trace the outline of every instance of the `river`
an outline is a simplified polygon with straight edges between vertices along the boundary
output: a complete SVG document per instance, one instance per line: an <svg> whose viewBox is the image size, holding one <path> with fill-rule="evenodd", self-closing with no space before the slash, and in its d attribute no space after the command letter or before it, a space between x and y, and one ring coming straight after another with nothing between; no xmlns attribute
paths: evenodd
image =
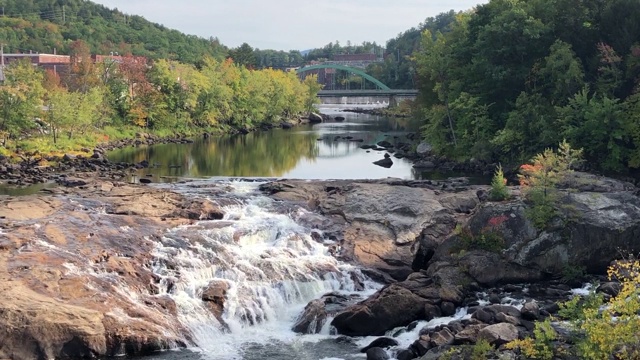
<svg viewBox="0 0 640 360"><path fill-rule="evenodd" d="M119 149L108 154L109 161L117 162L138 163L146 159L152 166L139 172L139 176L148 178L155 182L169 182L179 178L242 177L316 179L373 179L391 177L406 179L431 179L462 175L433 172L425 173L415 170L409 160L392 157L393 164L389 169L372 164L382 158L386 152L360 149L363 144L375 145L379 141L396 138L401 141L408 133L417 131L419 126L415 121L404 118L391 118L340 111L343 106L325 106L320 109L325 114L345 117L345 122L331 121L316 124L297 125L291 129L276 129L254 132L244 135L198 138L191 144L167 144Z"/></svg>

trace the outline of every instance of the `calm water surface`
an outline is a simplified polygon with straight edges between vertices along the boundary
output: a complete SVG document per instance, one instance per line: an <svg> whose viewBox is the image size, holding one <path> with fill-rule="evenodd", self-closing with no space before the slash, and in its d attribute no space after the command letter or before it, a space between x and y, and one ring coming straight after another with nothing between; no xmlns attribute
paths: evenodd
<svg viewBox="0 0 640 360"><path fill-rule="evenodd" d="M417 126L408 119L399 119L341 112L339 108L321 108L322 113L344 116L346 120L342 122L331 121L318 124L301 125L288 130L278 129L254 132L246 135L226 136L205 139L199 138L192 144L162 144L146 147L131 147L114 151L108 154L109 161L135 163L147 159L152 166L148 169L141 169L140 176L150 175L158 181L179 177L267 177L313 179L353 179L394 177L408 179L419 179L425 176L415 171L408 160L392 158L394 165L388 169L372 164L384 157L385 151L368 151L359 148L364 144L372 144L395 137L403 138L408 133L416 130ZM346 141L346 135L364 142Z"/></svg>

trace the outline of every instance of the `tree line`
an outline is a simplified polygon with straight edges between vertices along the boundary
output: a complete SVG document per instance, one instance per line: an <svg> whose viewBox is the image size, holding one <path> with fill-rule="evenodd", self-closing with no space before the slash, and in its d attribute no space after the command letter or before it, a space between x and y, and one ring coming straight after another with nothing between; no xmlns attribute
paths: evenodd
<svg viewBox="0 0 640 360"><path fill-rule="evenodd" d="M3 145L7 146L7 140L19 140L40 135L57 142L61 136L70 140L77 134L101 134L106 127L118 129L131 128L177 132L188 132L194 129L214 129L223 131L235 128L251 128L264 123L277 123L310 110L320 88L314 76L300 81L295 73L269 69L253 70L234 63L232 59L220 61L212 57L204 57L198 66L165 59L149 62L144 57L126 56L120 61L92 62L88 45L80 40L71 45L71 65L63 72L44 71L31 65L30 61L15 61L5 68L5 81L0 86L0 136Z"/></svg>
<svg viewBox="0 0 640 360"><path fill-rule="evenodd" d="M574 148L582 148L590 166L604 171L625 172L640 166L640 9L638 0L583 0L492 0L469 11L457 14L446 30L426 30L422 33L420 49L413 54L416 65L418 86L421 91L419 116L424 119L423 134L439 153L455 158L520 163L566 139Z"/></svg>

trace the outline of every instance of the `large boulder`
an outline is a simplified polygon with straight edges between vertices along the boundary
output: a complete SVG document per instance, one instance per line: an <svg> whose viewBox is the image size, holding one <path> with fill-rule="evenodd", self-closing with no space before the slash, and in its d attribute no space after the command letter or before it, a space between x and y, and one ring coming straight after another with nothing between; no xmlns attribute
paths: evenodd
<svg viewBox="0 0 640 360"><path fill-rule="evenodd" d="M500 203L486 203L481 206L468 222L471 234L478 235L489 230L498 232L504 241L504 249L503 258L509 263L525 268L534 269L546 274L559 274L567 267L584 267L590 272L603 272L614 259L618 258L620 249L634 253L640 251L640 242L636 234L640 231L640 199L628 184L610 179L601 179L591 175L573 174L564 185L578 187L558 193L557 216L551 220L543 230L537 229L527 215L527 208L532 205L523 203L521 199Z"/></svg>
<svg viewBox="0 0 640 360"><path fill-rule="evenodd" d="M326 322L327 318L334 315L345 308L345 307L354 302L355 297L334 293L330 293L323 296L319 299L313 300L309 302L303 311L298 317L292 328L293 331L297 333L308 334L314 334L319 333Z"/></svg>
<svg viewBox="0 0 640 360"><path fill-rule="evenodd" d="M478 339L483 339L487 341L493 345L499 346L512 341L518 339L518 330L516 326L512 324L508 323L497 323L499 324L490 325L480 330L478 334Z"/></svg>
<svg viewBox="0 0 640 360"><path fill-rule="evenodd" d="M462 189L456 192L449 192L428 188L428 183L417 183L425 187L411 186L406 182L390 180L386 182L374 182L336 181L328 182L280 181L267 184L260 187L277 199L296 201L322 214L325 221L313 220L322 231L328 230L341 245L339 256L347 260L354 260L360 264L386 273L398 280L403 280L416 269L427 269L427 264L434 251L454 229L459 218L466 216L479 204L475 189Z"/></svg>
<svg viewBox="0 0 640 360"><path fill-rule="evenodd" d="M396 284L393 284L383 289L373 296L361 303L348 308L344 311L336 315L331 325L335 327L340 334L351 336L368 336L372 335L377 336L384 335L385 332L399 326L405 326L414 321L424 318L424 307L426 300L414 294L410 291Z"/></svg>

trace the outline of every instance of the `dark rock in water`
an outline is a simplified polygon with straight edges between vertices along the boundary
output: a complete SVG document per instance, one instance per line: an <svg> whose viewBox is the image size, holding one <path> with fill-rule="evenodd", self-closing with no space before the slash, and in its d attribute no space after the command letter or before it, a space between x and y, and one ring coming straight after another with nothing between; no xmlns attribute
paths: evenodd
<svg viewBox="0 0 640 360"><path fill-rule="evenodd" d="M346 136L343 138L349 140L353 139L353 136Z"/></svg>
<svg viewBox="0 0 640 360"><path fill-rule="evenodd" d="M455 314L456 310L456 308L454 304L448 301L443 301L440 306L441 311L443 316L451 316Z"/></svg>
<svg viewBox="0 0 640 360"><path fill-rule="evenodd" d="M384 349L376 347L369 349L366 353L366 359L369 360L389 360L390 358L389 356Z"/></svg>
<svg viewBox="0 0 640 360"><path fill-rule="evenodd" d="M291 124L286 122L282 122L280 125L282 129L290 129L294 126Z"/></svg>
<svg viewBox="0 0 640 360"><path fill-rule="evenodd" d="M325 139L322 138L318 138L317 141L322 141Z"/></svg>
<svg viewBox="0 0 640 360"><path fill-rule="evenodd" d="M395 356L399 360L412 360L419 357L410 349L406 349L401 351Z"/></svg>
<svg viewBox="0 0 640 360"><path fill-rule="evenodd" d="M225 281L215 280L210 282L207 286L203 288L201 296L202 301L204 301L207 308L210 311L217 317L215 318L221 319L222 314L224 310L224 306L228 289L229 291L229 284Z"/></svg>
<svg viewBox="0 0 640 360"><path fill-rule="evenodd" d="M450 345L454 343L454 334L446 327L441 330L431 335L431 344L433 347L437 347L446 345Z"/></svg>
<svg viewBox="0 0 640 360"><path fill-rule="evenodd" d="M148 160L143 160L136 165L136 166L142 168L147 168L149 167L149 163Z"/></svg>
<svg viewBox="0 0 640 360"><path fill-rule="evenodd" d="M308 334L316 334L320 332L325 323L328 316L334 315L339 311L343 310L347 305L355 299L354 297L347 296L335 293L330 293L323 296L322 298L314 300L308 303L304 310L299 316L292 328L293 331L297 333Z"/></svg>
<svg viewBox="0 0 640 360"><path fill-rule="evenodd" d="M341 116L337 116L333 119L336 121L340 122L345 120L345 117Z"/></svg>
<svg viewBox="0 0 640 360"><path fill-rule="evenodd" d="M384 158L388 159L392 156L388 153L385 153L384 156Z"/></svg>
<svg viewBox="0 0 640 360"><path fill-rule="evenodd" d="M391 143L385 140L384 140L377 143L378 146L384 148L391 148L394 146Z"/></svg>
<svg viewBox="0 0 640 360"><path fill-rule="evenodd" d="M440 307L437 306L432 304L426 304L425 307L425 319L428 321L441 316L441 312Z"/></svg>
<svg viewBox="0 0 640 360"><path fill-rule="evenodd" d="M362 139L352 139L349 141L356 142L364 142L364 140Z"/></svg>
<svg viewBox="0 0 640 360"><path fill-rule="evenodd" d="M363 149L368 150L366 149L371 149L375 147L374 145L361 145L360 148Z"/></svg>
<svg viewBox="0 0 640 360"><path fill-rule="evenodd" d="M140 180L139 178L139 182L144 184L148 184L152 183L152 180L145 178L141 178Z"/></svg>
<svg viewBox="0 0 640 360"><path fill-rule="evenodd" d="M382 348L387 348L399 345L398 341L392 338L386 337L381 337L373 341L367 346L361 349L360 352L365 353L370 349L375 347Z"/></svg>
<svg viewBox="0 0 640 360"><path fill-rule="evenodd" d="M313 123L319 123L323 122L323 117L317 113L311 112L308 117L310 122Z"/></svg>
<svg viewBox="0 0 640 360"><path fill-rule="evenodd" d="M370 298L361 303L350 307L336 316L331 323L337 330L341 334L354 336L382 335L387 331L400 326L405 326L415 320L422 318L424 314L424 306L426 302L424 299L414 294L410 291L393 283L380 291Z"/></svg>
<svg viewBox="0 0 640 360"><path fill-rule="evenodd" d="M319 333L328 315L326 310L324 301L320 299L316 299L307 304L302 314L298 318L292 328L293 332L304 334L314 334Z"/></svg>
<svg viewBox="0 0 640 360"><path fill-rule="evenodd" d="M393 164L393 161L389 158L386 158L373 162L373 164L386 168L390 168Z"/></svg>

